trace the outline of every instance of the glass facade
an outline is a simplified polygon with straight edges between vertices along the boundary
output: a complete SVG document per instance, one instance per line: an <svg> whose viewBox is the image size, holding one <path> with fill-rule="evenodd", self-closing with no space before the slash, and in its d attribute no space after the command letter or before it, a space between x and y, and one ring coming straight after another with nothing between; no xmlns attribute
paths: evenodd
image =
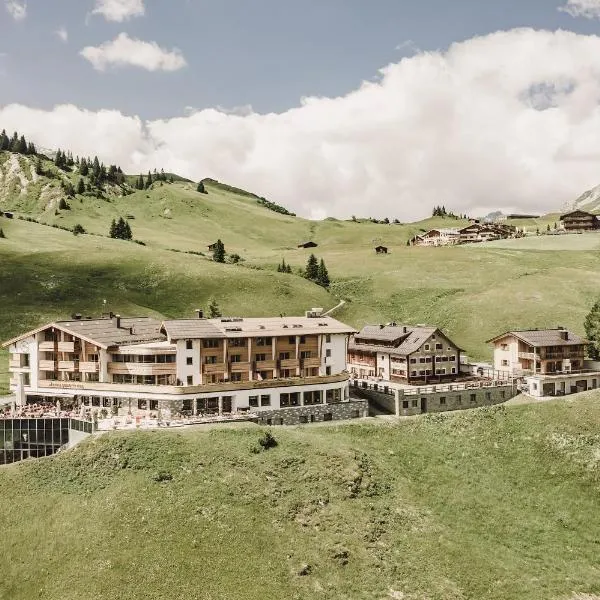
<svg viewBox="0 0 600 600"><path fill-rule="evenodd" d="M91 434L93 426L91 422L65 418L31 418L27 419L0 419L0 464L7 464L30 458L37 458L51 455L57 452L59 448L69 442L69 429L80 431Z"/></svg>

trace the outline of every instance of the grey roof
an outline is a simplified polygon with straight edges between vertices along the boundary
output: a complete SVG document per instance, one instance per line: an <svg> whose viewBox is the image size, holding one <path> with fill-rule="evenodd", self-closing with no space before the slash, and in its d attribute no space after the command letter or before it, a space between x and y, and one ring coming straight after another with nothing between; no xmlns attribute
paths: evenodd
<svg viewBox="0 0 600 600"><path fill-rule="evenodd" d="M585 339L565 329L542 329L536 330L510 331L495 337L487 342L490 343L508 336L513 336L534 347L553 346L559 346L580 345L588 343ZM566 340L561 337L566 331L569 339Z"/></svg>
<svg viewBox="0 0 600 600"><path fill-rule="evenodd" d="M158 341L166 339L160 332L161 321L147 317L139 317L135 318L120 318L120 328L116 324L116 319L107 318L91 319L76 319L52 322L32 330L4 343L5 346L45 330L51 327L55 327L73 335L81 337L104 348L126 344L134 344L152 341Z"/></svg>
<svg viewBox="0 0 600 600"><path fill-rule="evenodd" d="M392 354L404 356L411 354L419 350L424 343L434 334L438 332L448 339L437 327L431 326L419 326L391 324L385 326L375 325L367 325L351 340L349 349L364 350L374 352L380 352L383 350ZM382 346L374 344L370 344L356 343L360 339L378 341L390 343L390 346Z"/></svg>
<svg viewBox="0 0 600 600"><path fill-rule="evenodd" d="M162 329L170 340L187 339L210 338L223 338L227 336L209 320L196 318L197 319L189 319L167 320L163 322Z"/></svg>

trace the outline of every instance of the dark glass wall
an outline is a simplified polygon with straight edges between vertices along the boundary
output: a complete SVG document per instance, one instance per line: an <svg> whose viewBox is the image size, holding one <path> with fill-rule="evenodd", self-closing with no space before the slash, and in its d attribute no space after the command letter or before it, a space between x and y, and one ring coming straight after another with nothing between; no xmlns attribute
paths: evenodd
<svg viewBox="0 0 600 600"><path fill-rule="evenodd" d="M69 429L92 433L92 423L69 418L31 418L29 419L0 419L0 464L7 464L30 458L37 458L51 455L57 452L59 448L69 442Z"/></svg>

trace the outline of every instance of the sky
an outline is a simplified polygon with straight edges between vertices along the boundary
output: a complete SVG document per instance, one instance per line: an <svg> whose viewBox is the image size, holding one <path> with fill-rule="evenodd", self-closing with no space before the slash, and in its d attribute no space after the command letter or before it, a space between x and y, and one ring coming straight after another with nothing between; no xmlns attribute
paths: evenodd
<svg viewBox="0 0 600 600"><path fill-rule="evenodd" d="M161 167L194 180L210 177L245 188L311 218L363 216L398 218L404 222L427 216L438 203L456 212L480 215L497 210L508 212L546 212L564 207L600 180L600 0L370 0L89 0L0 0L0 128L19 131L46 149L62 148L117 164L131 174Z"/></svg>

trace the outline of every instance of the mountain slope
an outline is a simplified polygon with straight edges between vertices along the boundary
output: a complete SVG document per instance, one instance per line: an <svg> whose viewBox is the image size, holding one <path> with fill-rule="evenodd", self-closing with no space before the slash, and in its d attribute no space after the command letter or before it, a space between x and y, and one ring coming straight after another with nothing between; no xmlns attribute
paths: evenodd
<svg viewBox="0 0 600 600"><path fill-rule="evenodd" d="M569 208L571 210L582 210L594 213L600 213L600 185L599 185L583 193Z"/></svg>

